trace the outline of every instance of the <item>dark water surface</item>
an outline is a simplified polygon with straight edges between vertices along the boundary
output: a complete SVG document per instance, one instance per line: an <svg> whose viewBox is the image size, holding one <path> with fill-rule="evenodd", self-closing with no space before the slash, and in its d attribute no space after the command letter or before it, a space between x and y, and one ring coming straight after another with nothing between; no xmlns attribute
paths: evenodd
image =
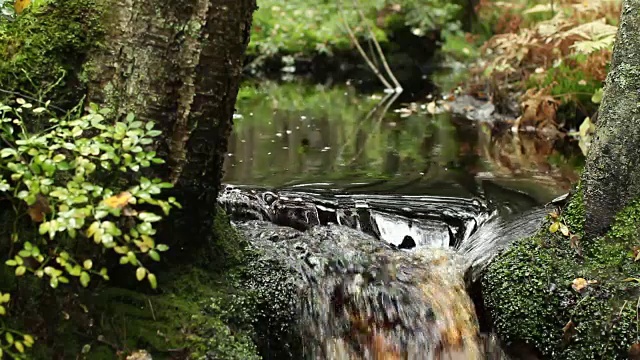
<svg viewBox="0 0 640 360"><path fill-rule="evenodd" d="M535 203L543 203L568 190L577 177L576 163L581 161L574 156L565 154L557 142L530 135L496 134L489 125L457 117L447 113L436 115L428 114L428 106L385 102L384 94L373 96L360 95L348 86L326 88L322 86L293 82L284 84L266 83L242 87L236 107L237 114L225 164L225 182L231 184L252 185L277 189L316 190L365 194L432 195L468 198L493 196L505 203L514 202L526 207Z"/></svg>

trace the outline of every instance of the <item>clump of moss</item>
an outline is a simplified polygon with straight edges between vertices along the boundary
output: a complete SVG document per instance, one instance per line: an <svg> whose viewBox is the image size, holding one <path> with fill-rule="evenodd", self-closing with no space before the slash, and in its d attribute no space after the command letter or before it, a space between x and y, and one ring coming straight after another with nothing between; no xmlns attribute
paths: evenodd
<svg viewBox="0 0 640 360"><path fill-rule="evenodd" d="M640 264L634 260L633 246L640 235L640 200L631 204L618 215L610 232L606 235L582 244L582 254L571 246L569 239L558 233L552 234L546 229L542 229L537 235L520 241L502 254L489 266L482 282L485 305L490 310L495 329L506 342L524 342L534 346L548 359L601 359L627 358L630 346L638 341L638 311L639 281L624 281L640 275ZM563 218L573 233L582 233L584 212L579 190L563 213ZM593 282L577 290L572 287L573 281L579 277Z"/></svg>
<svg viewBox="0 0 640 360"><path fill-rule="evenodd" d="M154 359L199 358L250 360L258 360L257 350L252 340L252 327L244 322L230 323L229 318L246 319L251 316L242 309L232 308L234 288L228 280L198 268L184 267L171 271L162 287L162 293L154 294L118 287L106 287L92 294L80 293L77 301L66 305L61 313L66 319L59 319L47 341L36 343L34 358L48 359L61 357L74 358L82 354L88 359L114 359L119 354L128 354L139 349L144 349L151 353Z"/></svg>
<svg viewBox="0 0 640 360"><path fill-rule="evenodd" d="M563 218L569 228L571 228L574 233L581 234L584 227L585 217L585 212L583 200L583 196L581 188L581 183L578 183L569 203L568 203L566 208L563 212Z"/></svg>
<svg viewBox="0 0 640 360"><path fill-rule="evenodd" d="M3 60L0 64L0 87L44 100L51 100L63 108L74 106L86 92L80 76L84 60L88 52L99 44L104 32L100 25L101 10L96 0L66 0L51 2L36 9L29 9L16 17L15 21L0 21L0 56Z"/></svg>

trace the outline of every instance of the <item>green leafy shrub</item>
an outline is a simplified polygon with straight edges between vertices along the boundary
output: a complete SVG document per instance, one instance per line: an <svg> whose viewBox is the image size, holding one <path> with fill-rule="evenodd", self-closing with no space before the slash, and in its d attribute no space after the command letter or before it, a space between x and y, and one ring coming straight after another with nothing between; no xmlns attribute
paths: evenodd
<svg viewBox="0 0 640 360"><path fill-rule="evenodd" d="M160 261L160 253L168 250L168 246L154 242L155 224L168 214L173 207L180 206L173 197L161 198L161 192L173 186L158 179L149 179L140 173L153 164L164 163L150 148L160 133L151 122L143 123L130 114L123 121L109 122L104 117L110 112L93 105L86 115L80 117L48 118L49 127L39 132L30 131L30 123L43 123L49 113L47 106L35 107L19 97L10 105L0 104L0 137L4 147L0 151L0 194L11 203L11 210L4 210L3 219L8 219L9 243L0 243L9 255L6 265L14 268L15 277L30 275L44 280L53 288L76 281L86 288L93 278L108 280L109 258L118 258L120 264L132 266L138 282L146 279L152 288L157 288L157 278L146 265L149 261ZM25 345L30 345L34 341L9 342L12 331L4 329L7 342L22 354ZM7 346L0 342L0 348L7 351Z"/></svg>
<svg viewBox="0 0 640 360"><path fill-rule="evenodd" d="M462 7L454 2L441 0L372 0L344 1L341 6L336 1L312 2L297 0L283 2L275 0L258 0L259 8L254 15L251 39L248 49L249 54L262 58L280 54L308 55L313 54L330 54L336 50L349 49L352 45L345 27L345 22L352 28L356 36L366 38L371 36L368 31L370 27L376 40L382 43L386 42L388 33L401 26L410 27L415 35L422 36L433 30L439 29L453 33L460 29L459 19Z"/></svg>

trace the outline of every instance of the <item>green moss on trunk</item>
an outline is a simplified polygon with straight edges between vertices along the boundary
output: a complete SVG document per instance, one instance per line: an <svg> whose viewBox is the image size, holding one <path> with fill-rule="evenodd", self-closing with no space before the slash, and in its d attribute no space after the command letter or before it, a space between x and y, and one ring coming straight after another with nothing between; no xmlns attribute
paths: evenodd
<svg viewBox="0 0 640 360"><path fill-rule="evenodd" d="M640 37L640 0L623 0L622 4L621 15L611 63L611 69L607 76L605 89L598 117L596 134L590 147L582 178L586 216L585 230L588 237L603 235L609 228L615 215L640 196L640 152L638 148L640 141L640 113L638 105L640 101L640 55L638 44Z"/></svg>

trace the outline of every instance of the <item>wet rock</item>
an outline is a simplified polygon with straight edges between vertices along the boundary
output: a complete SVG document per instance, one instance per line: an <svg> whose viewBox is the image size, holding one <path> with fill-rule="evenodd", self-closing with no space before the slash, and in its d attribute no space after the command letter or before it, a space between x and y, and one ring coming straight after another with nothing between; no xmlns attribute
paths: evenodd
<svg viewBox="0 0 640 360"><path fill-rule="evenodd" d="M264 359L296 359L308 357L319 359L363 359L388 358L429 359L441 356L457 354L467 359L482 359L478 330L472 303L465 291L460 264L451 250L425 248L409 253L402 251L371 236L345 226L333 225L312 227L305 232L260 221L250 221L236 225L239 231L249 239L256 256L249 265L244 282L257 296L258 318L256 322L256 333L264 335L258 342Z"/></svg>
<svg viewBox="0 0 640 360"><path fill-rule="evenodd" d="M398 247L400 249L411 249L416 247L416 245L415 241L410 235L406 235L403 239L403 240Z"/></svg>
<svg viewBox="0 0 640 360"><path fill-rule="evenodd" d="M475 97L468 95L462 95L457 97L448 103L452 113L470 120L477 121L487 122L500 121L508 119L508 115L498 113L494 104L489 101L485 101L477 99Z"/></svg>

